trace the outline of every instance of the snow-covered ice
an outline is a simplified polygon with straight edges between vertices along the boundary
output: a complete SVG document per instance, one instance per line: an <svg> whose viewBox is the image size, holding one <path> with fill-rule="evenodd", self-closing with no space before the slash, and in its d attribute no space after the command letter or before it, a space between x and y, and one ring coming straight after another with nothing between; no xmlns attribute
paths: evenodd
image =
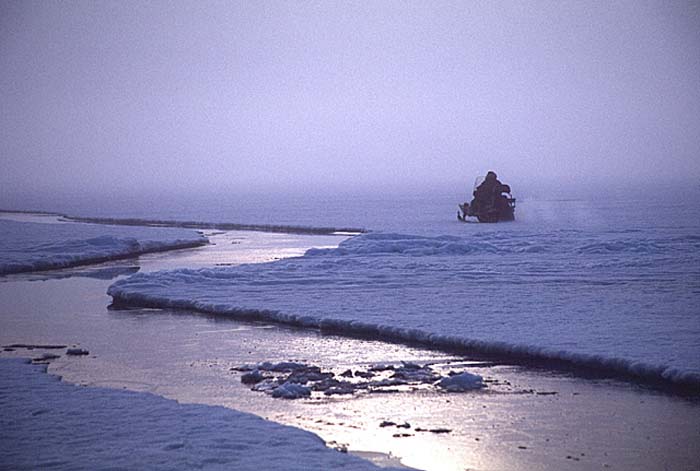
<svg viewBox="0 0 700 471"><path fill-rule="evenodd" d="M278 398L291 399L295 399L303 397L307 397L311 395L311 391L310 388L299 384L289 382L285 382L276 388L272 392L272 397Z"/></svg>
<svg viewBox="0 0 700 471"><path fill-rule="evenodd" d="M465 372L451 376L445 377L439 381L438 386L450 392L460 392L484 388L483 378L481 376Z"/></svg>
<svg viewBox="0 0 700 471"><path fill-rule="evenodd" d="M406 386L405 390L417 388L425 390L431 387L438 387L451 392L463 392L486 387L482 377L465 371L458 372L450 371L449 376L443 376L428 364L422 365L411 362L402 362L402 366L375 365L366 369L348 369L339 374L327 370L323 371L320 367L293 363L281 363L275 364L264 362L255 366L245 365L235 369L246 372L241 377L241 382L252 386L251 390L269 393L274 398L295 399L312 396L313 394L329 396L339 394L343 395L385 393L394 391L397 386ZM279 367L286 364L293 365L293 367Z"/></svg>
<svg viewBox="0 0 700 471"><path fill-rule="evenodd" d="M700 324L697 311L700 289L699 267L700 237L690 234L647 233L639 231L591 231L568 229L541 231L508 229L490 230L459 236L424 236L376 232L350 238L334 249L310 249L305 256L268 263L215 269L187 270L134 275L111 286L108 293L124 304L184 308L235 316L252 317L349 333L369 333L387 339L418 341L439 347L453 347L601 369L607 372L686 384L700 385Z"/></svg>
<svg viewBox="0 0 700 471"><path fill-rule="evenodd" d="M589 215L580 219L574 210L562 221L562 205L551 203L551 220L531 217L536 211L549 216L548 206L530 207L530 219L490 226L449 221L393 232L376 232L346 240L335 250L315 249L299 258L260 265L139 275L113 286L112 292L122 301L159 306L191 307L220 314L259 317L343 332L372 333L389 340L403 339L418 340L433 346L462 347L487 352L548 360L563 359L569 363L697 385L700 329L697 308L700 291L698 219L684 214L673 220L663 218L653 225L629 215L627 209L608 212L609 206L597 213L615 221L614 226ZM281 384L273 380L263 380L259 390L273 390ZM307 401L279 401L286 407ZM270 356L278 360L305 356Z"/></svg>
<svg viewBox="0 0 700 471"><path fill-rule="evenodd" d="M195 247L207 243L206 238L193 230L183 229L98 225L67 223L61 224L22 222L0 219L0 275L60 268L95 263L134 256L145 253L181 248Z"/></svg>
<svg viewBox="0 0 700 471"><path fill-rule="evenodd" d="M314 434L265 420L256 416L220 407L180 403L147 393L77 386L61 382L57 377L45 374L45 365L31 365L19 359L2 359L0 363L0 410L0 468L17 470L50 468L60 470L93 469L135 469L164 470L217 469L258 470L262 469L299 470L354 470L359 471L380 469L367 461L329 448Z"/></svg>

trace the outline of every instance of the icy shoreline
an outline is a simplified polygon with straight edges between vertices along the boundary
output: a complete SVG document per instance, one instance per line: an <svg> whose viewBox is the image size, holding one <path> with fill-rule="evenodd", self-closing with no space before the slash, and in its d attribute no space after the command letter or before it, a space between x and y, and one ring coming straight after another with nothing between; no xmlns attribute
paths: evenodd
<svg viewBox="0 0 700 471"><path fill-rule="evenodd" d="M110 261L115 261L146 254L193 248L199 247L206 244L206 242L183 242L166 245L162 247L146 249L131 249L119 251L110 255L104 255L71 260L57 261L36 261L26 264L15 262L0 264L0 275L18 274L57 269L77 267L102 263ZM122 242L134 246L135 244L128 241L116 241L117 243Z"/></svg>
<svg viewBox="0 0 700 471"><path fill-rule="evenodd" d="M700 385L700 369L695 355L697 326L692 315L677 317L693 304L693 267L679 268L673 262L677 253L698 243L693 237L591 243L586 234L554 234L540 244L523 235L483 234L478 238L424 237L398 234L372 233L345 240L337 249L310 249L305 256L262 264L223 268L139 274L113 284L107 291L117 304L185 309L244 319L256 319L392 341L410 342L441 349L492 356L509 361L625 378L630 380L691 389L695 393ZM656 263L655 272L648 271L648 263ZM674 316L676 325L665 321Z"/></svg>
<svg viewBox="0 0 700 471"><path fill-rule="evenodd" d="M40 211L29 211L23 210L19 211L5 210L0 209L0 214L5 213L32 214L54 216L65 222L123 226L177 228L203 230L248 231L310 235L353 235L367 232L364 228L341 227L331 227L273 224L256 224L221 222L187 221L167 219L123 218L74 216L65 214Z"/></svg>
<svg viewBox="0 0 700 471"><path fill-rule="evenodd" d="M0 231L3 235L0 245L0 275L16 274L94 264L138 256L144 254L199 247L208 244L208 239L202 235L191 230L175 229L129 228L68 223L62 224L52 224L29 222L20 222L0 219Z"/></svg>
<svg viewBox="0 0 700 471"><path fill-rule="evenodd" d="M0 416L0 447L2 451L2 466L14 469L32 469L50 467L54 469L97 469L109 464L112 468L135 469L273 469L298 470L319 469L374 470L379 468L362 459L331 449L315 434L266 420L254 415L216 406L185 404L148 393L78 386L62 382L60 378L46 374L46 365L29 365L27 360L0 359L0 405L4 413Z"/></svg>
<svg viewBox="0 0 700 471"><path fill-rule="evenodd" d="M400 342L458 353L497 359L516 364L524 364L560 370L580 371L613 376L638 382L686 388L697 393L700 386L700 375L667 367L635 362L619 358L580 354L525 345L510 344L503 342L488 342L451 336L436 335L426 331L327 318L316 319L312 317L287 314L276 311L232 308L182 299L167 299L126 292L113 285L107 292L113 298L115 306L150 308L166 308L195 311L207 314L228 316L236 320L273 322L296 327L318 329L323 332L363 338L368 337L383 341Z"/></svg>

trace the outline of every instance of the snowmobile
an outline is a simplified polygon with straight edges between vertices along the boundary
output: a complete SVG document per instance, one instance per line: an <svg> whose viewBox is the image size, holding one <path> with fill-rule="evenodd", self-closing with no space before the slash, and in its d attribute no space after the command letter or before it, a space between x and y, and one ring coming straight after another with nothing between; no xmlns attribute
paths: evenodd
<svg viewBox="0 0 700 471"><path fill-rule="evenodd" d="M498 183L491 194L485 197L481 195L477 199L478 191L477 193L478 183L484 179L479 177L475 185L474 196L470 204L466 202L458 205L459 209L457 216L458 220L468 222L468 217L475 217L479 222L486 223L493 223L501 221L512 221L516 218L514 217L516 199L512 197L510 186L505 184Z"/></svg>

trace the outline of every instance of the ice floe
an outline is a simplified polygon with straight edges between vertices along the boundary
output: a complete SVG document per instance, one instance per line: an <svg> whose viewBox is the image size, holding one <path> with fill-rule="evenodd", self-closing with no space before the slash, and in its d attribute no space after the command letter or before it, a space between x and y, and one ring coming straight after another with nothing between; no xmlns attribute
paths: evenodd
<svg viewBox="0 0 700 471"><path fill-rule="evenodd" d="M130 257L145 253L199 246L207 243L207 239L193 230L183 229L77 224L72 223L52 224L13 221L0 219L0 275L62 268Z"/></svg>
<svg viewBox="0 0 700 471"><path fill-rule="evenodd" d="M460 392L484 388L485 385L481 376L465 372L464 372L443 378L438 382L438 386L450 392Z"/></svg>

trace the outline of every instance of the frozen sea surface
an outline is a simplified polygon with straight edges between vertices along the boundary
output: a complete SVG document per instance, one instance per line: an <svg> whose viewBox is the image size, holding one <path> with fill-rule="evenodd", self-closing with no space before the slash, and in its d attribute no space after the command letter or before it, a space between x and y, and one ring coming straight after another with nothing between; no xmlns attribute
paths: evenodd
<svg viewBox="0 0 700 471"><path fill-rule="evenodd" d="M232 263L267 261L290 254L271 250L284 244L301 256L303 247L338 245L327 237L292 236L286 243L281 234L207 234L212 244L196 249L152 254L99 266L3 277L0 286L0 302L4 307L2 345L16 343L77 345L90 350L89 356L74 358L59 350L46 350L63 356L51 362L50 370L77 384L147 391L183 402L204 403L238 409L317 433L328 442L345 444L350 449L390 453L412 468L438 470L568 469L602 467L606 463L615 468L693 469L694 455L687 444L697 442L697 403L605 379L589 381L543 371L468 361L460 366L487 378L487 389L473 393L448 394L422 390L378 395L361 393L350 397L288 401L279 400L248 390L231 367L267 361L304 361L336 372L404 361L435 365L455 355L370 340L351 339L307 329L277 327L264 323L238 323L220 316L200 315L185 311L107 308L110 300L106 293L109 283L87 271L123 267L148 272L179 267L212 267L226 258ZM413 437L392 437L404 429L379 427L386 420L411 423L413 429L420 427L453 429L449 434L416 433ZM28 355L39 358L45 351L20 349L0 356ZM581 457L581 462L566 459L567 455ZM444 364L444 374L455 366ZM67 278L71 272L81 276Z"/></svg>
<svg viewBox="0 0 700 471"><path fill-rule="evenodd" d="M341 331L371 333L387 339L417 340L440 347L456 347L529 359L562 361L570 365L676 383L700 385L700 247L700 215L697 209L672 200L638 201L530 201L519 206L517 222L491 225L465 224L445 219L432 223L436 213L421 218L406 207L370 233L348 239L336 249L310 250L302 257L259 265L135 275L110 287L110 295L126 303L188 308L229 315L249 315L296 324L325 327Z"/></svg>
<svg viewBox="0 0 700 471"><path fill-rule="evenodd" d="M78 202L25 204L76 215L336 227L362 227L372 232L345 241L337 250L312 250L303 257L259 265L155 274L139 274L112 287L111 294L127 302L186 307L226 314L245 313L298 324L332 326L339 331L368 331L389 338L417 339L439 346L456 346L528 358L565 360L570 363L627 374L697 385L700 372L700 227L700 207L686 202L697 201L698 188L685 188L675 196L662 187L570 198L523 198L514 184L518 199L515 222L494 225L457 223L456 203L465 200L461 190L418 194L312 195L182 195L178 198L114 198L101 204Z"/></svg>
<svg viewBox="0 0 700 471"><path fill-rule="evenodd" d="M681 265L671 262L678 245L686 246L688 257L696 256L699 240L596 242L566 234L542 234L535 243L535 236L486 234L467 238L410 236L395 234L372 233L348 239L336 249L309 250L305 256L264 264L201 270L181 270L134 275L111 286L108 294L129 304L197 309L221 314L250 315L297 324L376 334L383 337L417 340L444 347L459 346L490 352L570 361L576 364L700 385L700 324L697 312L700 284L694 264ZM620 257L626 250L645 254L638 258Z"/></svg>
<svg viewBox="0 0 700 471"><path fill-rule="evenodd" d="M56 377L44 374L45 366L28 365L25 361L2 359L0 363L0 402L3 412L0 417L0 466L4 469L105 469L190 469L280 469L289 470L332 469L361 471L379 469L367 461L329 448L314 434L265 420L256 416L220 407L180 403L151 394L99 388L87 388L60 382Z"/></svg>
<svg viewBox="0 0 700 471"><path fill-rule="evenodd" d="M0 275L6 274L62 268L134 256L145 253L181 248L189 248L205 244L208 240L194 230L162 228L132 227L65 223L44 223L24 222L0 219Z"/></svg>

